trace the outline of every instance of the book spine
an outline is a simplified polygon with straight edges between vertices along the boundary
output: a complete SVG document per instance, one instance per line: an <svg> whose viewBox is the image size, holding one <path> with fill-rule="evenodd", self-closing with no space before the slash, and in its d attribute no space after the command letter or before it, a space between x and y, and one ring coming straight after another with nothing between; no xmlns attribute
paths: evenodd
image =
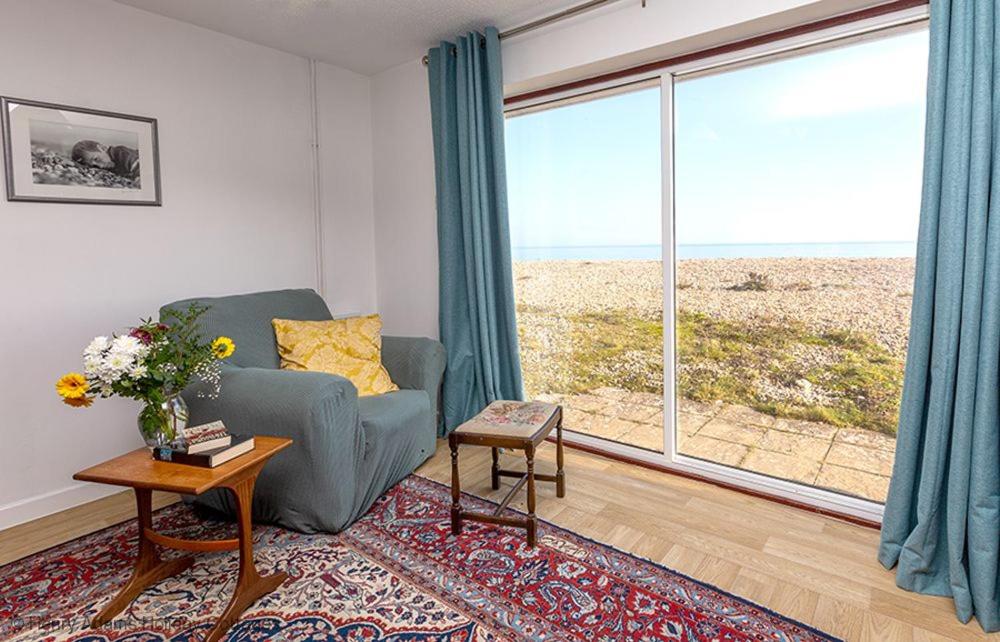
<svg viewBox="0 0 1000 642"><path fill-rule="evenodd" d="M153 456L155 460L203 467L210 467L211 461L209 456L202 454L191 454L165 447L157 447L153 449Z"/></svg>

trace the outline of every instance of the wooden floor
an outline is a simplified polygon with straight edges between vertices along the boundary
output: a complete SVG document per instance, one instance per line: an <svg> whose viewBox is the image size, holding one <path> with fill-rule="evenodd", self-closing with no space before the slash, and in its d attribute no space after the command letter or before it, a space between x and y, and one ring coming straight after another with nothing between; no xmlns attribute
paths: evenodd
<svg viewBox="0 0 1000 642"><path fill-rule="evenodd" d="M1000 642L1000 634L987 636L975 622L963 626L956 618L951 600L908 593L894 586L894 576L876 561L879 532L699 482L637 467L570 449L566 451L567 496L557 500L553 484L538 484L538 516L565 528L647 558L849 641L891 642L896 641L988 640ZM504 479L498 492L490 490L490 449L463 446L459 455L463 491L498 500L505 494L513 480ZM450 482L450 458L447 445L440 441L436 454L417 473L445 483ZM554 445L544 445L536 459L536 470L542 473L554 468ZM515 469L521 458L510 453L501 459L502 466ZM523 499L511 503L514 508L525 510Z"/></svg>
<svg viewBox="0 0 1000 642"><path fill-rule="evenodd" d="M0 531L0 565L4 564L107 527L136 517L136 505L134 493L129 489L117 494ZM179 501L178 495L153 491L152 504L155 510Z"/></svg>
<svg viewBox="0 0 1000 642"><path fill-rule="evenodd" d="M552 484L538 484L538 515L553 523L648 558L850 641L882 641L1000 640L1000 635L986 636L976 623L963 625L956 620L950 600L907 593L895 587L892 575L875 561L878 532L701 483L567 449L567 498L557 500ZM0 532L0 563L5 563L134 516L134 501L130 493L124 493ZM512 482L505 479L499 492L489 489L489 449L464 446L460 460L464 490L486 497L500 498ZM441 441L435 456L417 471L421 474L443 482L450 481L450 460L446 443ZM537 471L552 468L554 446L544 445L539 453ZM508 468L517 467L519 457L504 455L502 462ZM160 495L154 499L161 506L176 500L176 496ZM523 511L523 499L512 504Z"/></svg>

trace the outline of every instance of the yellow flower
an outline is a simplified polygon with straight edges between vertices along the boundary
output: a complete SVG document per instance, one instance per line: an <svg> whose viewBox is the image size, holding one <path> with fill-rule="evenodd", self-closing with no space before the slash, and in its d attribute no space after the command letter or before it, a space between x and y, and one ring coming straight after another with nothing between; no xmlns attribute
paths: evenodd
<svg viewBox="0 0 1000 642"><path fill-rule="evenodd" d="M218 359L225 359L232 355L235 350L234 342L228 337L220 336L212 342L211 347L214 354Z"/></svg>
<svg viewBox="0 0 1000 642"><path fill-rule="evenodd" d="M91 406L93 402L93 398L85 395L84 396L75 398L64 398L63 401L64 403L73 407L87 407Z"/></svg>
<svg viewBox="0 0 1000 642"><path fill-rule="evenodd" d="M58 380L56 384L57 393L62 397L67 400L71 399L75 400L85 398L88 391L87 379L81 374L72 372L65 375Z"/></svg>

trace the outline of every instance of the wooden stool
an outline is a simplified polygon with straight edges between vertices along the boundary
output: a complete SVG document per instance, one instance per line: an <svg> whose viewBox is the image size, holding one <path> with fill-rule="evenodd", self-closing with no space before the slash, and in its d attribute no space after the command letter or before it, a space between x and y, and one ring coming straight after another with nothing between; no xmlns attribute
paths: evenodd
<svg viewBox="0 0 1000 642"><path fill-rule="evenodd" d="M529 547L535 547L537 536L537 519L535 515L535 480L555 482L557 497L565 497L565 481L563 467L562 406L539 402L495 401L475 417L463 424L448 436L452 465L452 491L451 528L454 535L461 534L463 520L525 528ZM460 504L461 494L458 464L458 448L460 444L466 444L492 447L491 485L494 490L499 489L499 477L516 477L519 479L491 514L463 511ZM557 470L554 475L534 473L534 455L537 447L551 432L554 426L557 432ZM526 458L526 472L499 469L499 448L523 450ZM517 491L527 484L527 502L528 516L524 518L501 515Z"/></svg>

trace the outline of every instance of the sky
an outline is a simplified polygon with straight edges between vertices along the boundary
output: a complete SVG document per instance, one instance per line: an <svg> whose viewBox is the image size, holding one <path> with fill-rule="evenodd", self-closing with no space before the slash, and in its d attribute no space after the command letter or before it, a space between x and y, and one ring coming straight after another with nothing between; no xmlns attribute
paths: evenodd
<svg viewBox="0 0 1000 642"><path fill-rule="evenodd" d="M921 181L928 33L923 30L676 81L674 134L676 237L677 244L841 243L913 241L916 237ZM508 193L513 247L537 247L658 245L661 239L660 89L654 87L506 119Z"/></svg>

